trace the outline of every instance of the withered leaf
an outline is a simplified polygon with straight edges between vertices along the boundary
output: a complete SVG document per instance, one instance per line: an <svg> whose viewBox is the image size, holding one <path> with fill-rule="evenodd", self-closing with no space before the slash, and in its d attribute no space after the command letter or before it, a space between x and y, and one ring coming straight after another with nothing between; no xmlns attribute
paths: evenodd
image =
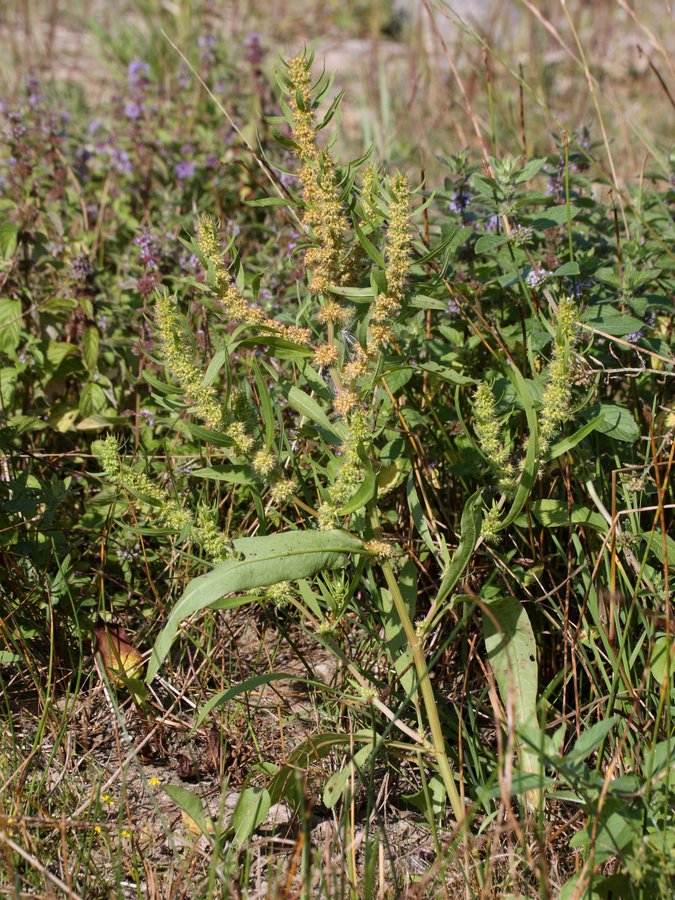
<svg viewBox="0 0 675 900"><path fill-rule="evenodd" d="M122 626L112 623L107 623L94 626L93 631L96 641L96 648L102 659L106 672L111 679L118 683L123 679L135 678L140 672L142 664L142 655L132 643L129 635Z"/></svg>

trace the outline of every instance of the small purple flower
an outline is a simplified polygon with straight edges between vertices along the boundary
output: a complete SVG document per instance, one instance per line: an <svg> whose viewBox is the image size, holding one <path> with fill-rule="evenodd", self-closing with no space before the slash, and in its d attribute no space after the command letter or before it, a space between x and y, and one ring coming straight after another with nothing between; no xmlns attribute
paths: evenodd
<svg viewBox="0 0 675 900"><path fill-rule="evenodd" d="M452 200L448 202L448 207L454 212L461 215L468 207L473 199L473 195L462 189L455 193Z"/></svg>
<svg viewBox="0 0 675 900"><path fill-rule="evenodd" d="M525 278L526 282L531 288L535 288L543 284L552 273L546 269L532 269Z"/></svg>
<svg viewBox="0 0 675 900"><path fill-rule="evenodd" d="M100 120L94 119L89 123L88 130L89 134L93 134L97 132L102 126Z"/></svg>
<svg viewBox="0 0 675 900"><path fill-rule="evenodd" d="M447 311L449 315L457 315L460 311L460 306L454 298L448 301L447 306Z"/></svg>
<svg viewBox="0 0 675 900"><path fill-rule="evenodd" d="M493 214L486 219L485 224L486 231L497 232L500 224L500 218L498 214Z"/></svg>
<svg viewBox="0 0 675 900"><path fill-rule="evenodd" d="M640 330L633 332L626 335L626 340L630 343L637 343L641 340L643 336L643 332Z"/></svg>
<svg viewBox="0 0 675 900"><path fill-rule="evenodd" d="M174 172L179 181L189 180L194 177L196 169L194 161L189 160L182 160L174 165Z"/></svg>
<svg viewBox="0 0 675 900"><path fill-rule="evenodd" d="M132 100L127 100L124 105L124 113L127 118L131 120L137 120L142 116L143 110L143 104Z"/></svg>
<svg viewBox="0 0 675 900"><path fill-rule="evenodd" d="M130 174L132 171L132 165L128 153L124 150L119 148L115 148L112 153L112 164L116 171L122 174Z"/></svg>
<svg viewBox="0 0 675 900"><path fill-rule="evenodd" d="M210 169L216 169L219 164L219 157L215 154L211 153L206 156L205 161L205 166Z"/></svg>
<svg viewBox="0 0 675 900"><path fill-rule="evenodd" d="M134 244L140 249L139 260L146 269L156 269L157 265L155 257L156 249L154 240L152 236L149 232L145 232L134 238Z"/></svg>
<svg viewBox="0 0 675 900"><path fill-rule="evenodd" d="M217 44L216 37L212 34L206 34L199 37L198 41L198 45L200 49L200 59L201 63L204 68L209 68L215 63L216 59L215 49Z"/></svg>
<svg viewBox="0 0 675 900"><path fill-rule="evenodd" d="M150 72L150 65L141 61L136 60L129 63L128 68L128 82L131 87L143 89L148 85L148 76Z"/></svg>

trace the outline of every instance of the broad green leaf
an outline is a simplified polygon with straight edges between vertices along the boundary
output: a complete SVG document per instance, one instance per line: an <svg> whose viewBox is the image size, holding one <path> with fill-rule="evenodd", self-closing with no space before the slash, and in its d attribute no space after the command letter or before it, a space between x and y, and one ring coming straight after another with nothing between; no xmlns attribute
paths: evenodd
<svg viewBox="0 0 675 900"><path fill-rule="evenodd" d="M246 787L241 792L232 815L229 828L233 833L232 839L235 846L240 847L247 843L256 829L266 818L271 807L270 795L266 789L258 787Z"/></svg>
<svg viewBox="0 0 675 900"><path fill-rule="evenodd" d="M487 234L481 236L477 241L475 245L475 250L476 254L490 253L494 249L508 242L510 239L508 235L499 235Z"/></svg>
<svg viewBox="0 0 675 900"><path fill-rule="evenodd" d="M596 425L596 430L621 442L634 443L640 436L640 430L630 411L621 406L610 404L604 404L599 408L603 418L601 422Z"/></svg>
<svg viewBox="0 0 675 900"><path fill-rule="evenodd" d="M564 205L556 205L543 210L531 223L532 227L538 230L543 230L558 226L567 223L568 219L568 208ZM569 218L574 219L577 214L582 210L579 207L569 206Z"/></svg>
<svg viewBox="0 0 675 900"><path fill-rule="evenodd" d="M205 815L201 800L195 793L187 789L177 785L164 785L162 789L179 808L200 829L203 834L208 836L212 834L214 830L212 821Z"/></svg>
<svg viewBox="0 0 675 900"><path fill-rule="evenodd" d="M22 326L22 305L20 299L1 298L0 301L0 352L9 353L15 350L19 344Z"/></svg>
<svg viewBox="0 0 675 900"><path fill-rule="evenodd" d="M203 379L203 385L208 386L212 385L223 366L227 363L228 355L227 350L221 349L215 353L208 366Z"/></svg>
<svg viewBox="0 0 675 900"><path fill-rule="evenodd" d="M205 467L189 472L190 477L202 478L204 479L236 484L254 484L254 480L250 472L249 467L240 465L228 464L223 464L210 467Z"/></svg>
<svg viewBox="0 0 675 900"><path fill-rule="evenodd" d="M445 806L447 794L442 778L437 774L433 774L427 780L428 797L423 788L413 794L404 794L403 796L406 801L417 808L425 815L430 827L441 821ZM431 805L431 809L429 809L429 800Z"/></svg>
<svg viewBox="0 0 675 900"><path fill-rule="evenodd" d="M18 234L18 226L6 219L0 223L0 257L6 260L10 258L16 250Z"/></svg>
<svg viewBox="0 0 675 900"><path fill-rule="evenodd" d="M551 277L568 277L580 275L580 269L578 263L573 261L569 261L559 267L553 272Z"/></svg>
<svg viewBox="0 0 675 900"><path fill-rule="evenodd" d="M147 682L152 681L169 651L181 623L189 616L209 606L228 594L239 593L281 582L308 578L323 570L345 566L351 554L362 554L364 550L363 542L341 530L323 531L294 531L259 537L238 539L233 542L234 550L243 558L226 560L204 575L192 580L173 609L155 644L148 667Z"/></svg>
<svg viewBox="0 0 675 900"><path fill-rule="evenodd" d="M618 721L618 716L612 716L596 723L592 726L584 730L578 738L570 751L565 755L565 760L571 762L579 762L585 759L602 743L612 730Z"/></svg>
<svg viewBox="0 0 675 900"><path fill-rule="evenodd" d="M282 197L266 197L258 199L245 201L247 206L256 207L264 207L287 206L293 205L292 200Z"/></svg>
<svg viewBox="0 0 675 900"><path fill-rule="evenodd" d="M610 796L606 801L599 815L593 811L585 828L573 836L569 843L570 848L589 847L594 836L595 863L599 864L618 854L640 833L642 817L640 807L636 804L631 804Z"/></svg>
<svg viewBox="0 0 675 900"><path fill-rule="evenodd" d="M513 710L515 727L526 726L529 733L536 729L537 719L536 712L538 673L536 642L531 624L524 607L517 599L509 595L503 595L485 602L487 607L482 616L485 645L502 701L507 710ZM517 737L516 742L522 770L527 773L540 775L540 766L538 755L529 748L529 744ZM529 800L533 805L537 805L537 798L530 795Z"/></svg>
<svg viewBox="0 0 675 900"><path fill-rule="evenodd" d="M672 638L664 634L657 638L654 644L651 656L650 667L650 673L657 683L657 684L662 685L670 674L671 680L675 670L675 658L673 654L673 645Z"/></svg>
<svg viewBox="0 0 675 900"><path fill-rule="evenodd" d="M90 372L96 371L98 363L99 348L100 342L100 335L97 327L90 327L85 330L82 340L82 356L86 366Z"/></svg>
<svg viewBox="0 0 675 900"><path fill-rule="evenodd" d="M331 423L326 414L316 400L297 387L293 386L288 393L288 400L289 404L316 425L322 437L328 442L335 445L341 445L346 435L346 429L343 423Z"/></svg>
<svg viewBox="0 0 675 900"><path fill-rule="evenodd" d="M447 310L447 301L444 301L421 294L416 294L406 300L405 305L412 308L423 309L429 309L443 311Z"/></svg>
<svg viewBox="0 0 675 900"><path fill-rule="evenodd" d="M459 385L468 384L475 384L476 380L447 367L434 362L420 364L414 368L417 370L421 370L437 376L445 381Z"/></svg>
<svg viewBox="0 0 675 900"><path fill-rule="evenodd" d="M610 305L593 305L582 315L580 321L599 330L611 335L621 337L635 332L644 328L644 322L636 317L620 312Z"/></svg>
<svg viewBox="0 0 675 900"><path fill-rule="evenodd" d="M608 526L601 514L594 510L575 504L569 510L567 501L548 499L539 501L533 501L528 508L535 520L546 527L567 527L571 524L576 525L585 525L603 533L607 532ZM520 514L514 522L522 528L527 525L526 515Z"/></svg>
<svg viewBox="0 0 675 900"><path fill-rule="evenodd" d="M549 456L551 460L555 459L571 449L592 432L597 429L599 425L605 421L604 413L601 412L571 435L555 443L550 449Z"/></svg>
<svg viewBox="0 0 675 900"><path fill-rule="evenodd" d="M353 217L353 226L356 237L367 256L383 270L386 268L386 265L383 253L379 250L365 234L359 223L355 217Z"/></svg>
<svg viewBox="0 0 675 900"><path fill-rule="evenodd" d="M664 535L657 531L653 535L649 532L643 532L642 537L644 542L649 545L651 551L656 557L663 566L667 556L669 568L671 571L675 570L675 540L668 535ZM664 549L664 536L665 538L665 552Z"/></svg>
<svg viewBox="0 0 675 900"><path fill-rule="evenodd" d="M323 793L323 803L328 809L332 809L346 792L352 781L352 774L354 768L355 787L357 791L360 783L359 773L367 764L373 752L373 744L366 744L355 752L351 760L347 761L344 767L333 774L326 782Z"/></svg>

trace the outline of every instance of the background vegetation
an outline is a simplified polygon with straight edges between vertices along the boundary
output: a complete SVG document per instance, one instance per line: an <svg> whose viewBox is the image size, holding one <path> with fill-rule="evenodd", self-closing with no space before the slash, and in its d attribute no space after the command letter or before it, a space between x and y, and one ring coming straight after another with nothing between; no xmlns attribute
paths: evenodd
<svg viewBox="0 0 675 900"><path fill-rule="evenodd" d="M487 897L667 897L674 888L672 627L673 299L672 11L666 2L464 4L131 2L125 3L1 3L3 147L0 174L0 663L4 725L0 739L0 880L6 896Z"/></svg>

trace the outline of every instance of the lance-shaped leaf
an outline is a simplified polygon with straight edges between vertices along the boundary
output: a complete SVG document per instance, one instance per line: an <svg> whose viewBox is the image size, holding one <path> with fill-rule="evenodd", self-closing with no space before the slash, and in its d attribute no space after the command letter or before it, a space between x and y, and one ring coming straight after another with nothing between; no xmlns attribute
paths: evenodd
<svg viewBox="0 0 675 900"><path fill-rule="evenodd" d="M537 708L538 669L536 643L532 627L525 608L516 598L509 596L497 596L485 602L489 612L483 612L483 630L486 649L502 701L507 710L512 710L516 729L526 727L536 735L538 731ZM538 753L517 737L516 744L522 770L528 774L541 775ZM539 801L539 791L530 791L526 797L530 805L536 809Z"/></svg>
<svg viewBox="0 0 675 900"><path fill-rule="evenodd" d="M239 558L228 559L206 574L191 581L171 613L155 644L148 667L147 682L152 681L169 651L181 623L189 616L211 605L226 595L272 585L282 581L293 581L311 577L319 571L346 566L349 555L365 553L362 540L339 530L323 531L295 531L267 536L237 539L233 543L234 551Z"/></svg>

